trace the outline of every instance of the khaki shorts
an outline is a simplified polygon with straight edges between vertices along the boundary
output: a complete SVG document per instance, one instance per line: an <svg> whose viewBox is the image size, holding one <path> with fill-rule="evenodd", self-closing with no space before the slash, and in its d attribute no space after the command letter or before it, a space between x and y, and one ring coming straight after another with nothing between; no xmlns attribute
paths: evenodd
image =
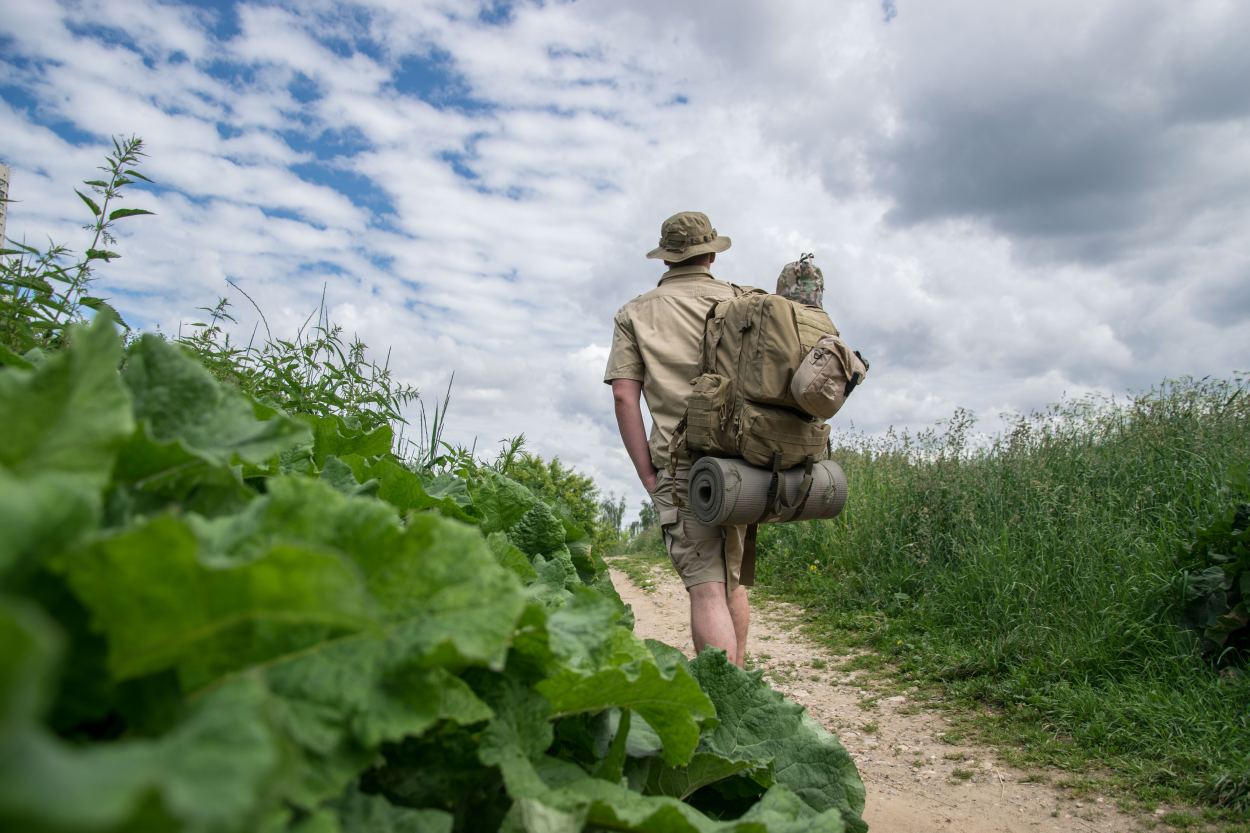
<svg viewBox="0 0 1250 833"><path fill-rule="evenodd" d="M728 591L741 584L748 586L754 584L754 565L743 565L745 526L713 527L701 524L689 510L687 498L689 463L678 465L676 476L676 493L680 506L674 504L674 478L665 467L659 470L655 488L651 495L670 559L687 588L707 582L724 582Z"/></svg>

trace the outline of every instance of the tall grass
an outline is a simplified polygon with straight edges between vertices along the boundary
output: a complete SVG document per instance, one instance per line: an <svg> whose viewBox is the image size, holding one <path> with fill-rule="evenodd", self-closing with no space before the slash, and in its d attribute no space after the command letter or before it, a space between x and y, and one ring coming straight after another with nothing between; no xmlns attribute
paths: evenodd
<svg viewBox="0 0 1250 833"><path fill-rule="evenodd" d="M1041 414L1019 418L1004 434L978 447L970 447L971 418L959 412L944 431L875 440L849 437L835 455L847 472L851 488L846 512L835 521L765 527L761 534L760 582L801 602L828 626L858 630L897 659L906 673L947 686L952 694L998 705L1016 728L1032 731L1034 752L1068 765L1093 756L1125 776L1141 796L1212 803L1240 810L1250 809L1250 674L1230 667L1220 671L1198 653L1196 637L1175 624L1179 602L1176 580L1198 528L1229 506L1229 470L1250 461L1250 406L1243 377L1232 381L1176 380L1128 401L1086 400L1065 403Z"/></svg>

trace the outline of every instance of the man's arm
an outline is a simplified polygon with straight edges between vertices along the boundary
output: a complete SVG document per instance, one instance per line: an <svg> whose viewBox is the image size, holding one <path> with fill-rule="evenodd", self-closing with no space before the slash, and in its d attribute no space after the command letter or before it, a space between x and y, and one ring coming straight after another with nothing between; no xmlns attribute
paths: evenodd
<svg viewBox="0 0 1250 833"><path fill-rule="evenodd" d="M642 382L631 379L613 379L611 383L613 392L615 413L618 426L624 445L642 483L649 493L654 490L657 472L651 461L650 452L640 406Z"/></svg>

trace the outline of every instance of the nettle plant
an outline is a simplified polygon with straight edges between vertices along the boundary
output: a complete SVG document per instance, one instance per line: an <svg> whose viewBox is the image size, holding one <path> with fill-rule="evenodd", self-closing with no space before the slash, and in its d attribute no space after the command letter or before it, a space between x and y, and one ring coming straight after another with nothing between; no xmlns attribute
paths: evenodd
<svg viewBox="0 0 1250 833"><path fill-rule="evenodd" d="M381 365L369 358L366 344L357 335L348 340L340 326L331 322L323 295L319 308L309 315L292 338L273 338L260 307L233 281L230 286L252 302L266 331L266 339L258 345L254 337L244 345L233 341L229 327L237 323L228 298L220 298L214 307L201 307L207 320L191 323L191 334L178 336L177 342L192 351L213 375L264 402L279 407L289 413L319 416L340 415L367 432L381 427L407 423L402 413L405 406L420 397L417 388L394 379L389 365L390 353Z"/></svg>
<svg viewBox="0 0 1250 833"><path fill-rule="evenodd" d="M132 137L128 139L113 138L113 149L100 169L105 177L84 181L87 191L75 190L78 196L91 213L91 221L83 227L91 234L90 242L76 258L72 250L61 244L50 243L41 249L16 240L0 241L0 281L0 363L21 365L26 363L22 356L31 350L45 350L62 345L68 325L86 320L85 310L108 312L125 326L121 318L105 299L89 293L96 265L121 256L110 248L117 243L111 229L119 221L132 216L153 214L146 209L113 207L123 198L123 189L137 181L152 182L137 169L144 154L142 139Z"/></svg>

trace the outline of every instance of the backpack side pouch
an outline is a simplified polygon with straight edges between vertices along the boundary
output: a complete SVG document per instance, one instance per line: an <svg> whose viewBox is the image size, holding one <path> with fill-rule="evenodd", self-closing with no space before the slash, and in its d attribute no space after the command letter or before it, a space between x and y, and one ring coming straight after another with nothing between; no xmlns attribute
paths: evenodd
<svg viewBox="0 0 1250 833"><path fill-rule="evenodd" d="M850 394L867 376L868 364L857 351L853 351L836 334L821 337L796 370L790 385L790 392L794 400L803 411L823 420L829 419L841 408Z"/></svg>
<svg viewBox="0 0 1250 833"><path fill-rule="evenodd" d="M689 450L716 455L736 455L736 443L731 427L733 421L735 401L733 382L724 376L706 372L692 382L693 388L687 403L685 443Z"/></svg>

